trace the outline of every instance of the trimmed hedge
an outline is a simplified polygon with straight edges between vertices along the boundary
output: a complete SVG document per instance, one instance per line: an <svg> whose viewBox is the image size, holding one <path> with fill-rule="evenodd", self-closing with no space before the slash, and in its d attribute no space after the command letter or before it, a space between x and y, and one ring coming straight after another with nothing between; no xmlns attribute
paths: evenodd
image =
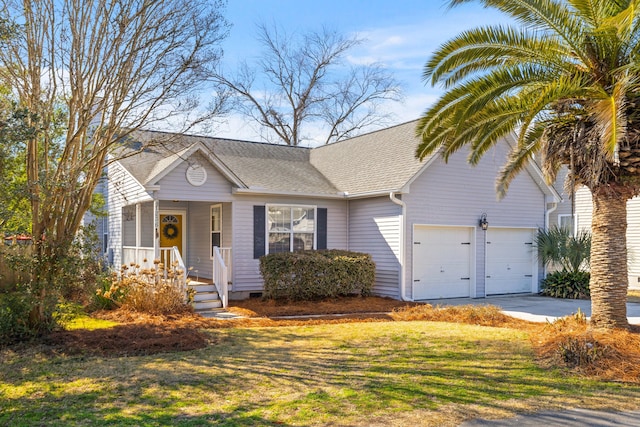
<svg viewBox="0 0 640 427"><path fill-rule="evenodd" d="M541 294L547 296L570 299L590 299L590 290L589 285L590 277L590 273L582 271L574 272L560 271L549 274L542 282L542 287Z"/></svg>
<svg viewBox="0 0 640 427"><path fill-rule="evenodd" d="M320 250L316 251L284 252L266 255L260 258L260 269L264 282L264 298L279 300L301 301L306 300L317 300L325 298L358 294L363 296L370 295L375 281L375 264L369 254L340 250Z"/></svg>

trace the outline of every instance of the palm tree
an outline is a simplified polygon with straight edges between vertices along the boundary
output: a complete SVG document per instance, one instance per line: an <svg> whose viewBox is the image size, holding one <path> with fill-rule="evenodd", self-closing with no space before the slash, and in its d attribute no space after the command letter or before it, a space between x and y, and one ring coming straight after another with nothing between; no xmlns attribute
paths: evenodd
<svg viewBox="0 0 640 427"><path fill-rule="evenodd" d="M422 117L416 130L421 139L416 154L420 159L439 149L445 159L463 146L470 146L469 162L475 164L490 147L507 134L517 132L517 142L498 177L497 192L503 196L511 181L535 153L539 155L546 177L552 183L562 165L568 166L572 180L589 188L593 197L593 210L591 260L592 327L628 327L626 315L627 272L626 227L626 201L640 193L640 32L640 0L478 0L483 6L495 8L507 14L519 24L483 27L465 31L441 46L427 62L423 76L433 84L442 83L447 91ZM450 0L452 7L472 0Z"/></svg>

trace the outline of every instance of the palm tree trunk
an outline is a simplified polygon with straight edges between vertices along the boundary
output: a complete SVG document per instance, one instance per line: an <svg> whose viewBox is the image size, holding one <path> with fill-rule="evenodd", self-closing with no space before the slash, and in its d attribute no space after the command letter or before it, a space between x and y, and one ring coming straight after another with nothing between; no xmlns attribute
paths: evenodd
<svg viewBox="0 0 640 427"><path fill-rule="evenodd" d="M590 289L591 295L591 326L597 328L629 328L626 308L628 281L626 236L627 220L627 211L626 207L627 197L605 185L592 191L593 199L592 238L590 263L591 267Z"/></svg>

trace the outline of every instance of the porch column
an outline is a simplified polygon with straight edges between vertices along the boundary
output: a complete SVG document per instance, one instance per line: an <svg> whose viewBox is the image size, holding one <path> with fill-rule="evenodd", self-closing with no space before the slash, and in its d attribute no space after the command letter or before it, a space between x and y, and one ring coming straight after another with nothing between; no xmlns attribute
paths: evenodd
<svg viewBox="0 0 640 427"><path fill-rule="evenodd" d="M153 212L154 220L153 218L154 224L154 259L160 259L160 237L159 230L160 226L159 221L159 202L157 194L157 191L153 190Z"/></svg>
<svg viewBox="0 0 640 427"><path fill-rule="evenodd" d="M135 255L134 262L139 262L140 257L140 253L139 253L141 245L141 204L137 203L135 206L136 210L136 223L135 228L136 238L135 236L136 244Z"/></svg>

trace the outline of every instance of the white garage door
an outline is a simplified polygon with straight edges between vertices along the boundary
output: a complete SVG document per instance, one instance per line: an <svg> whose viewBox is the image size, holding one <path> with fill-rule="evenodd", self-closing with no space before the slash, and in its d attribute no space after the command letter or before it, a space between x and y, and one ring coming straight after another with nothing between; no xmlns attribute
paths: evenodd
<svg viewBox="0 0 640 427"><path fill-rule="evenodd" d="M533 246L534 230L528 229L489 228L487 232L486 269L485 291L487 295L519 293L528 293L532 291L534 276L534 259Z"/></svg>
<svg viewBox="0 0 640 427"><path fill-rule="evenodd" d="M413 251L413 298L417 300L426 299L469 297L472 280L471 257L473 245L472 228L458 227L448 227L414 226Z"/></svg>

